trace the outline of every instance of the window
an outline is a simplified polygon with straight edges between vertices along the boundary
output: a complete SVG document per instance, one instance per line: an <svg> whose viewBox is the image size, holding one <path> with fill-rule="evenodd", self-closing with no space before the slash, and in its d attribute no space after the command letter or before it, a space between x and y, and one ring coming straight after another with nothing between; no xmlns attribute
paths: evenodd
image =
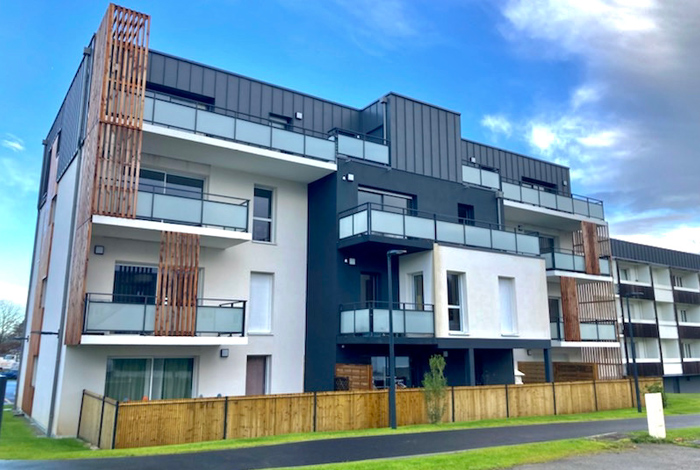
<svg viewBox="0 0 700 470"><path fill-rule="evenodd" d="M620 271L620 280L625 281L629 281L631 280L630 269L628 268L621 268Z"/></svg>
<svg viewBox="0 0 700 470"><path fill-rule="evenodd" d="M680 322L688 322L687 314L687 310L685 309L679 309L678 312L680 320Z"/></svg>
<svg viewBox="0 0 700 470"><path fill-rule="evenodd" d="M141 169L139 176L139 190L149 192L194 199L202 199L203 195L204 181L200 179L170 174L163 171Z"/></svg>
<svg viewBox="0 0 700 470"><path fill-rule="evenodd" d="M253 240L267 242L271 242L273 233L272 220L273 191L268 189L256 188L254 190L253 230Z"/></svg>
<svg viewBox="0 0 700 470"><path fill-rule="evenodd" d="M250 294L249 309L248 332L252 334L258 333L259 334L271 333L273 294L273 274L265 273L251 273L250 282Z"/></svg>
<svg viewBox="0 0 700 470"><path fill-rule="evenodd" d="M422 273L412 274L413 300L414 305L415 303L415 308L419 310L423 310L424 306L424 281Z"/></svg>
<svg viewBox="0 0 700 470"><path fill-rule="evenodd" d="M394 193L362 187L358 188L358 205L369 203L381 205L381 209L390 212L403 212L409 209L415 209L413 197L408 195L398 193Z"/></svg>
<svg viewBox="0 0 700 470"><path fill-rule="evenodd" d="M683 279L681 276L674 274L672 274L671 277L672 282L672 286L682 288L683 286Z"/></svg>
<svg viewBox="0 0 700 470"><path fill-rule="evenodd" d="M456 332L461 332L465 330L463 322L462 275L457 273L447 273L448 314L449 330Z"/></svg>
<svg viewBox="0 0 700 470"><path fill-rule="evenodd" d="M144 397L151 399L169 399L192 398L192 391L194 358L131 358L127 359L107 359L107 374L105 388L105 395L116 400L125 401L140 400Z"/></svg>
<svg viewBox="0 0 700 470"><path fill-rule="evenodd" d="M155 304L155 300L158 277L158 267L115 264L115 269L113 287L113 301L116 303L122 303Z"/></svg>
<svg viewBox="0 0 700 470"><path fill-rule="evenodd" d="M686 358L693 358L693 354L692 347L690 343L683 343L683 357Z"/></svg>
<svg viewBox="0 0 700 470"><path fill-rule="evenodd" d="M269 119L270 123L273 127L281 129L290 129L291 125L291 118L273 113L269 113Z"/></svg>
<svg viewBox="0 0 700 470"><path fill-rule="evenodd" d="M371 358L372 368L373 382L375 389L381 389L389 387L389 368L388 357L384 356L375 356ZM409 356L396 356L395 368L396 386L400 388L412 387L410 360Z"/></svg>
<svg viewBox="0 0 700 470"><path fill-rule="evenodd" d="M554 237L544 236L539 236L539 241L540 253L552 253L555 248L555 241Z"/></svg>
<svg viewBox="0 0 700 470"><path fill-rule="evenodd" d="M557 193L557 185L549 182L544 181L529 177L523 176L521 179L522 182L536 189L544 191L553 193Z"/></svg>
<svg viewBox="0 0 700 470"><path fill-rule="evenodd" d="M247 356L246 379L246 395L264 395L267 391L267 379L269 356Z"/></svg>
<svg viewBox="0 0 700 470"><path fill-rule="evenodd" d="M499 289L499 299L501 323L501 333L507 335L512 335L517 333L516 303L515 290L515 282L514 278L498 277Z"/></svg>
<svg viewBox="0 0 700 470"><path fill-rule="evenodd" d="M360 302L364 303L368 303L373 302L378 300L378 295L379 275L375 273L362 273L360 276Z"/></svg>
<svg viewBox="0 0 700 470"><path fill-rule="evenodd" d="M458 211L459 223L474 226L474 206L466 204L458 204Z"/></svg>

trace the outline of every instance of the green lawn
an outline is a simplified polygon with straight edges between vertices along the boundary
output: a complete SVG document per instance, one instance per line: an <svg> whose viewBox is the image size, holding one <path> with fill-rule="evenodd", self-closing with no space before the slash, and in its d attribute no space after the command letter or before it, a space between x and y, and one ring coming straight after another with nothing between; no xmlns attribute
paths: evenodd
<svg viewBox="0 0 700 470"><path fill-rule="evenodd" d="M9 412L5 412L2 425L2 433L0 437L0 459L69 459L170 454L277 444L310 440L348 437L367 436L401 433L426 432L488 427L614 419L629 418L644 416L637 413L635 409L616 410L570 415L501 419L431 425L402 426L397 430L385 428L356 431L350 431L294 434L248 439L203 442L199 443L131 449L103 450L98 451L90 450L83 442L73 439L47 439L36 436L24 418L15 417ZM679 414L700 413L700 394L668 394L669 405L666 411L668 415Z"/></svg>
<svg viewBox="0 0 700 470"><path fill-rule="evenodd" d="M659 439L653 438L646 432L638 432L630 433L632 442L637 443L648 443L669 444L673 444L700 448L700 427L693 427L689 428L675 429L667 430L667 437L664 439Z"/></svg>

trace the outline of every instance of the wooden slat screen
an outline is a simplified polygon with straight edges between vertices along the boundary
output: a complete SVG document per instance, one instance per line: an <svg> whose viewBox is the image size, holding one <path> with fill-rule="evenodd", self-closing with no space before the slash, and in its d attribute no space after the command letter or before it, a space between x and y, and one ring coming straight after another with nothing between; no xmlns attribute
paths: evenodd
<svg viewBox="0 0 700 470"><path fill-rule="evenodd" d="M579 283L577 286L577 291L579 306L579 318L581 321L604 320L617 320L617 313L615 305L615 292L613 282L591 282L589 283Z"/></svg>
<svg viewBox="0 0 700 470"><path fill-rule="evenodd" d="M195 334L196 310L200 245L200 236L173 232L162 232L156 305L155 324L155 334L173 336L191 336Z"/></svg>
<svg viewBox="0 0 700 470"><path fill-rule="evenodd" d="M581 350L583 362L591 362L597 364L598 376L601 380L608 380L619 379L623 377L623 371L622 358L620 348L600 348L586 347Z"/></svg>

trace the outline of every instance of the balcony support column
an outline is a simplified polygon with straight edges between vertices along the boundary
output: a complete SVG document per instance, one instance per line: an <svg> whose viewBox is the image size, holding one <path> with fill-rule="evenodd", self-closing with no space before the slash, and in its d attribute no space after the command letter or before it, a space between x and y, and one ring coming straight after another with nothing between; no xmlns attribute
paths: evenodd
<svg viewBox="0 0 700 470"><path fill-rule="evenodd" d="M551 348L543 348L544 364L545 378L545 382L550 383L554 381L553 366L551 355Z"/></svg>
<svg viewBox="0 0 700 470"><path fill-rule="evenodd" d="M466 366L467 368L467 386L475 386L476 384L475 356L473 348L468 348L466 352L466 356L467 362Z"/></svg>

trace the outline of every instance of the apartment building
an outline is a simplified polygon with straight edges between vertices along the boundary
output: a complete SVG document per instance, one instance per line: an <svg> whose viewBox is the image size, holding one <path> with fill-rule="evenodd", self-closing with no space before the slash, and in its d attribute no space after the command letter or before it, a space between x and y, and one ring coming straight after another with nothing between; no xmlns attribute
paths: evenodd
<svg viewBox="0 0 700 470"><path fill-rule="evenodd" d="M554 380L553 364L565 361L592 365L600 378L619 377L622 371L608 237L602 201L571 195L568 168L463 139L459 113L390 92L361 110L152 50L148 46L150 16L112 5L88 46L46 141L27 317L27 337L18 389L18 406L51 435L75 435L83 389L119 400L156 399L330 390L349 385L343 371L372 370L368 387L386 387L390 309L397 352L397 378L403 386L419 386L431 354L445 355L450 385L514 383L520 363L533 364L537 380Z"/></svg>
<svg viewBox="0 0 700 470"><path fill-rule="evenodd" d="M700 388L700 255L644 245L613 239L612 248L614 259L614 274L618 287L618 318L625 336L624 355L628 375L633 375L632 336L634 339L637 370L640 376L664 377L667 390L678 392L698 392Z"/></svg>

